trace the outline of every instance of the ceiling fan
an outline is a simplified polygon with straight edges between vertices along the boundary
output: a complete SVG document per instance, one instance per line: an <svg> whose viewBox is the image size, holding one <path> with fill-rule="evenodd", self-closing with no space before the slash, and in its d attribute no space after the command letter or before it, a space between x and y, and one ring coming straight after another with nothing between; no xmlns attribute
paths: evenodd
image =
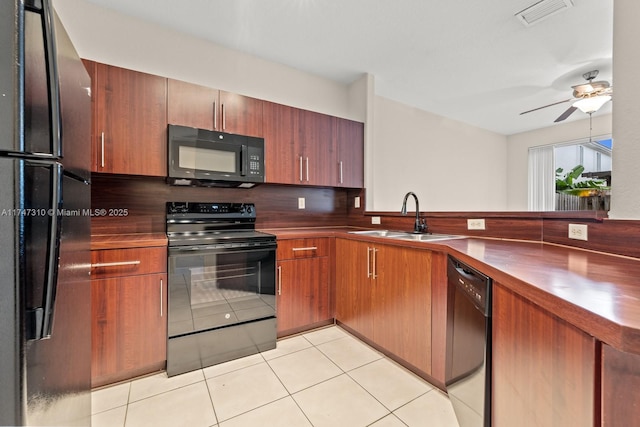
<svg viewBox="0 0 640 427"><path fill-rule="evenodd" d="M554 122L559 122L564 120L570 116L577 108L588 114L594 113L612 97L612 88L609 82L605 81L593 81L600 71L593 70L582 74L583 78L588 81L586 83L572 86L573 92L573 98L560 101L519 113L521 115L559 104L565 103L571 101L575 102L557 118Z"/></svg>

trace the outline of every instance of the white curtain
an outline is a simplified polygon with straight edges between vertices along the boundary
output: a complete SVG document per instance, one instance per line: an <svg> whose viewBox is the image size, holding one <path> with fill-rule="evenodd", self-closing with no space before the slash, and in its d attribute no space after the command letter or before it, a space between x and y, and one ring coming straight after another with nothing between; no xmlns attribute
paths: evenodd
<svg viewBox="0 0 640 427"><path fill-rule="evenodd" d="M555 210L555 179L554 148L552 145L529 148L528 159L529 170L528 171L528 210L533 211L551 211Z"/></svg>

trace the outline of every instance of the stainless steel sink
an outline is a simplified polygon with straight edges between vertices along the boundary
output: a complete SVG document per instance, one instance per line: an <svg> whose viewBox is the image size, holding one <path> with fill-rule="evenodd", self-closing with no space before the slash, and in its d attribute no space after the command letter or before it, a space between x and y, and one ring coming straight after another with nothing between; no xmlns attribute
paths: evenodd
<svg viewBox="0 0 640 427"><path fill-rule="evenodd" d="M463 238L466 236L443 234L430 234L432 233L425 234L421 234L405 233L404 235L392 236L390 237L404 240L417 241L434 241L452 239L458 239Z"/></svg>
<svg viewBox="0 0 640 427"><path fill-rule="evenodd" d="M366 230L362 231L352 231L348 233L367 236L382 237L398 237L410 234L401 231L379 230Z"/></svg>
<svg viewBox="0 0 640 427"><path fill-rule="evenodd" d="M457 235L424 233L425 234L416 234L409 232L384 230L366 230L362 231L353 231L348 233L376 237L382 237L413 241L436 241L440 240L464 238L464 236Z"/></svg>

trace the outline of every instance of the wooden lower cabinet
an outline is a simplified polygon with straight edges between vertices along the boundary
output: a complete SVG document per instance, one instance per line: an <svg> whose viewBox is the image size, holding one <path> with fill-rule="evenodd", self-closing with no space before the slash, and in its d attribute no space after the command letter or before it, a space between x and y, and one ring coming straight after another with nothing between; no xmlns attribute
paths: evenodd
<svg viewBox="0 0 640 427"><path fill-rule="evenodd" d="M154 268L159 262L155 258L164 256L165 260L163 264L166 269L166 248L138 248L132 249L92 251L92 259L96 278L91 280L92 302L92 387L97 387L165 369L166 353L167 325L166 321L167 301L166 273L138 274ZM113 261L132 256L137 260L129 261ZM129 274L123 274L116 271L129 269ZM102 270L116 269L113 274Z"/></svg>
<svg viewBox="0 0 640 427"><path fill-rule="evenodd" d="M310 239L295 239L279 241L277 272L277 326L278 336L285 336L318 326L324 323L331 323L332 317L329 302L330 273L331 269L329 253L329 238L314 238Z"/></svg>
<svg viewBox="0 0 640 427"><path fill-rule="evenodd" d="M392 245L375 244L345 239L336 239L336 320L393 356L427 374L431 372L431 251L415 249Z"/></svg>
<svg viewBox="0 0 640 427"><path fill-rule="evenodd" d="M493 291L493 367L492 426L498 427L519 425L523 427L562 426L593 426L597 419L595 408L596 402L596 340L592 337L565 321L547 312L531 302L494 282Z"/></svg>
<svg viewBox="0 0 640 427"><path fill-rule="evenodd" d="M640 421L640 355L622 352L603 343L602 348L602 427L630 426L637 425Z"/></svg>

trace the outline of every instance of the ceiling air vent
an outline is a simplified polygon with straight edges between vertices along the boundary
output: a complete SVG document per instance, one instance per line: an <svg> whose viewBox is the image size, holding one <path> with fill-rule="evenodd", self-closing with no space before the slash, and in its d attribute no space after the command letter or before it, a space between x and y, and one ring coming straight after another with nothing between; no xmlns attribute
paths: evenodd
<svg viewBox="0 0 640 427"><path fill-rule="evenodd" d="M573 6L572 0L542 0L517 13L515 16L527 27L535 24L555 14L565 10Z"/></svg>

